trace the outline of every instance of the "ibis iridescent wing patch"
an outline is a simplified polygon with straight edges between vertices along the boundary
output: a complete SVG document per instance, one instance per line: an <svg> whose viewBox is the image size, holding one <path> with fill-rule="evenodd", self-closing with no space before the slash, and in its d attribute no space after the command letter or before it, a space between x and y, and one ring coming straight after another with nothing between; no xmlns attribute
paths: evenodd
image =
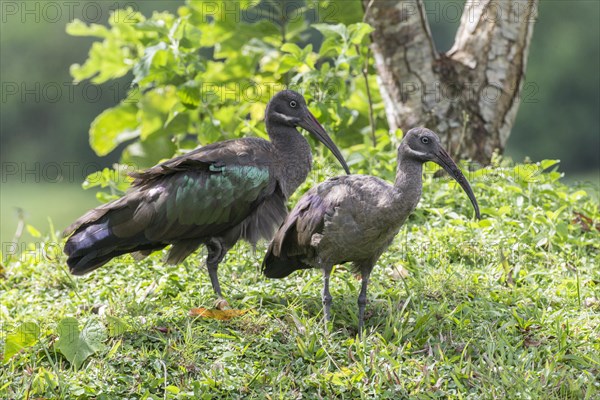
<svg viewBox="0 0 600 400"><path fill-rule="evenodd" d="M269 184L269 171L267 167L233 165L212 167L209 172L193 172L179 173L175 179L171 178L168 183L169 187L168 195L165 202L167 219L170 224L174 222L184 225L199 225L220 224L241 218L247 213L249 207L258 199L262 192Z"/></svg>

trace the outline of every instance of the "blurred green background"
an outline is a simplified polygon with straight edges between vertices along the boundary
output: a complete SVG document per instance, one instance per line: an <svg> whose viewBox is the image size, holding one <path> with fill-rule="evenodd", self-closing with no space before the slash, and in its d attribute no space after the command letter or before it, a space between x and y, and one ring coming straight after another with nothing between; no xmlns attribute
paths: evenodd
<svg viewBox="0 0 600 400"><path fill-rule="evenodd" d="M0 5L0 69L1 93L0 114L2 175L0 196L1 240L3 244L12 239L18 222L17 208L24 209L26 221L42 231L48 231L48 217L52 218L56 229L62 229L87 209L97 204L93 191L83 191L80 186L87 174L116 162L120 153L119 148L107 157L98 158L88 145L88 131L91 121L103 110L117 103L124 96L131 76L100 86L85 82L75 87L69 74L69 65L84 62L93 39L67 36L64 26L75 17L87 22L106 24L110 10L130 6L146 15L155 10L174 12L183 1L116 2L112 1L38 2L2 1ZM539 17L535 28L526 77L527 88L506 151L515 161L521 161L526 157L536 160L556 158L561 160L561 168L569 181L583 179L598 184L600 180L600 48L600 2L596 0L562 1L541 0L539 8ZM439 50L446 50L451 46L464 1L448 1L428 0L425 6Z"/></svg>

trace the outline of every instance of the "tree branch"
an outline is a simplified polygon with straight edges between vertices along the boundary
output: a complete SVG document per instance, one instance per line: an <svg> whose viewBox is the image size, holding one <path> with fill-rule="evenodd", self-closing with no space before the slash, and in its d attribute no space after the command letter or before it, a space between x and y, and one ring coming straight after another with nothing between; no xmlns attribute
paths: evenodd
<svg viewBox="0 0 600 400"><path fill-rule="evenodd" d="M366 19L369 24L374 27L372 48L380 82L381 93L386 105L386 112L391 130L417 124L419 118L405 118L412 113L416 116L420 115L423 109L421 102L421 89L424 82L432 82L436 80L432 67L437 55L425 15L424 6L421 0L404 0L396 2L385 0L363 0L364 8L369 10ZM398 99L402 100L401 111L393 104L398 104Z"/></svg>
<svg viewBox="0 0 600 400"><path fill-rule="evenodd" d="M487 91L486 95L478 98L478 106L486 131L499 133L498 147L503 148L510 133L520 101L520 96L534 24L537 14L537 0L512 0L508 1L498 0L469 0L465 5L460 26L457 32L454 45L446 56L472 70L478 86Z"/></svg>
<svg viewBox="0 0 600 400"><path fill-rule="evenodd" d="M390 129L402 128L407 129L418 125L425 126L438 132L449 149L459 152L455 156L487 163L496 149L503 149L515 119L519 103L528 53L539 0L467 0L452 50L445 54L438 54L431 35L423 0L403 0L395 2L387 0L362 0L367 12L366 19L375 29L372 35L372 48L382 96ZM470 121L464 125L465 117Z"/></svg>

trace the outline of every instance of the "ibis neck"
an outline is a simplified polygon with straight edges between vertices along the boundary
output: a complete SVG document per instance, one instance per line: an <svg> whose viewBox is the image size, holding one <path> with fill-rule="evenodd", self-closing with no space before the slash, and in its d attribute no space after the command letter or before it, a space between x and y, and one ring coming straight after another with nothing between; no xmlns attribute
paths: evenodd
<svg viewBox="0 0 600 400"><path fill-rule="evenodd" d="M288 126L267 124L267 129L271 142L277 153L280 164L279 173L279 177L285 196L288 197L303 183L311 170L312 162L312 157L310 145L304 137L300 134L296 128Z"/></svg>
<svg viewBox="0 0 600 400"><path fill-rule="evenodd" d="M404 157L400 151L397 161L398 163L396 177L394 186L396 190L400 195L401 200L407 204L410 204L414 208L420 199L422 188L422 179L423 163L410 157Z"/></svg>

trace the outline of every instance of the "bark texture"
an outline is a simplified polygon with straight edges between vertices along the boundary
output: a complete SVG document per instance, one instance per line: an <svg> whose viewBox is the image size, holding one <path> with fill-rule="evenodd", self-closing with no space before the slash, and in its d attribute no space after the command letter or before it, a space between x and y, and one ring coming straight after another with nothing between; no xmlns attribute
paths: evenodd
<svg viewBox="0 0 600 400"><path fill-rule="evenodd" d="M381 93L385 103L387 118L391 129L401 128L405 131L416 126L424 126L437 132L454 157L469 159L485 164L489 162L494 149L503 150L517 113L534 23L537 15L538 0L466 0L453 47L446 53L440 53L436 50L428 24L428 14L441 13L435 17L444 18L442 1L440 8L425 7L422 0L363 0L365 8L365 20L374 27L372 48L378 75Z"/></svg>

